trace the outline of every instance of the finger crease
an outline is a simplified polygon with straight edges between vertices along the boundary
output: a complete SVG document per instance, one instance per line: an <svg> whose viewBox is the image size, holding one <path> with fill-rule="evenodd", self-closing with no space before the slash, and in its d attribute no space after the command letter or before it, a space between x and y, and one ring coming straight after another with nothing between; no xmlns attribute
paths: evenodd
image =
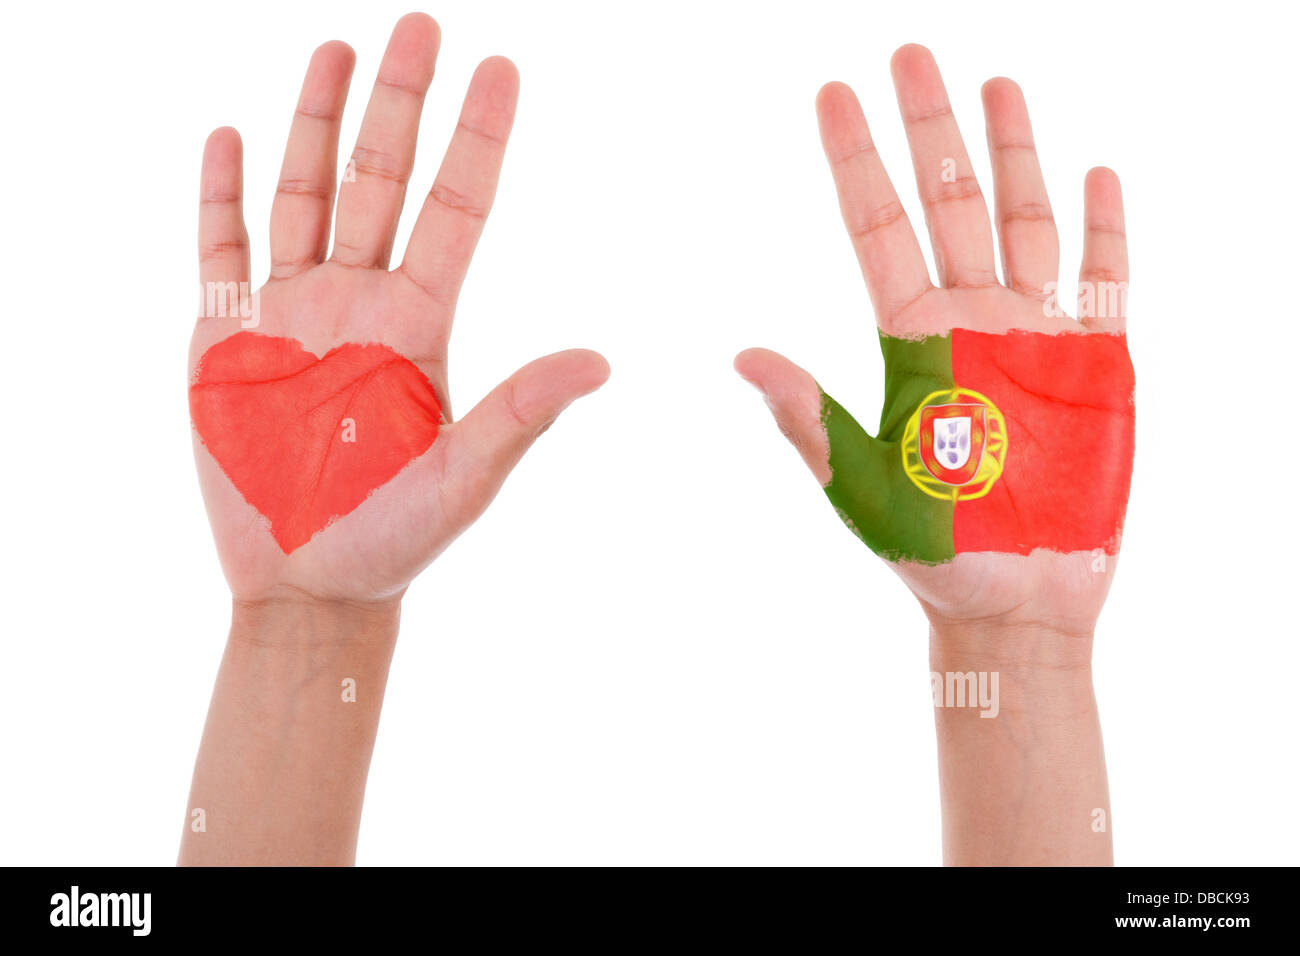
<svg viewBox="0 0 1300 956"><path fill-rule="evenodd" d="M990 270L982 270L968 278L952 278L945 284L947 288L975 290L996 287L998 284L995 273ZM983 276L978 279L974 276Z"/></svg>
<svg viewBox="0 0 1300 956"><path fill-rule="evenodd" d="M506 144L505 138L488 132L482 129L469 125L465 121L459 120L456 128L486 140L503 148Z"/></svg>
<svg viewBox="0 0 1300 956"><path fill-rule="evenodd" d="M408 270L404 262L395 270L415 287L435 303L445 309L449 309L450 304L448 303L445 295L433 285L415 276Z"/></svg>
<svg viewBox="0 0 1300 956"><path fill-rule="evenodd" d="M944 185L938 192L925 199L926 206L935 206L951 202L962 201L977 198L982 199L982 193L976 179L972 176L965 176Z"/></svg>
<svg viewBox="0 0 1300 956"><path fill-rule="evenodd" d="M330 261L340 266L349 268L369 270L375 267L376 259L374 251L370 246L349 242L336 235L334 242L334 250ZM340 252L348 253L352 256L351 260L339 258Z"/></svg>
<svg viewBox="0 0 1300 956"><path fill-rule="evenodd" d="M1041 222L1054 223L1054 218L1050 206L1042 203L1028 202L1020 204L1005 211L1000 218L1003 224L1020 221L1025 222Z"/></svg>
<svg viewBox="0 0 1300 956"><path fill-rule="evenodd" d="M1080 277L1083 281L1098 282L1127 282L1127 276L1108 268L1100 267L1082 269Z"/></svg>
<svg viewBox="0 0 1300 956"><path fill-rule="evenodd" d="M330 187L306 180L298 179L284 179L278 184L276 192L280 194L294 196L305 196L321 200L328 201L332 191Z"/></svg>
<svg viewBox="0 0 1300 956"><path fill-rule="evenodd" d="M427 88L416 87L399 81L389 80L379 76L376 80L376 85L400 92L421 99L426 95Z"/></svg>
<svg viewBox="0 0 1300 956"><path fill-rule="evenodd" d="M441 184L435 183L429 194L432 199L447 208L473 219L481 221L487 217L487 209L474 203L467 197Z"/></svg>
<svg viewBox="0 0 1300 956"><path fill-rule="evenodd" d="M1046 292L1040 287L1023 281L1013 275L1008 282L1008 286L1011 290L1023 295L1041 301L1045 301L1052 297L1052 293Z"/></svg>
<svg viewBox="0 0 1300 956"><path fill-rule="evenodd" d="M309 253L296 258L272 258L270 273L272 278L286 278L296 274L306 268L316 264L319 260L318 256Z"/></svg>
<svg viewBox="0 0 1300 956"><path fill-rule="evenodd" d="M392 182L400 186L405 187L409 179L411 165L398 163L391 153L359 146L353 153L354 168L356 172Z"/></svg>
<svg viewBox="0 0 1300 956"><path fill-rule="evenodd" d="M1114 235L1122 238L1126 238L1126 231L1121 227L1105 224L1094 224L1085 227L1085 232L1091 234L1105 234Z"/></svg>
<svg viewBox="0 0 1300 956"><path fill-rule="evenodd" d="M909 124L945 118L953 116L950 104L946 103L931 110L917 114L907 118L904 122Z"/></svg>
<svg viewBox="0 0 1300 956"><path fill-rule="evenodd" d="M315 120L321 120L331 124L341 122L341 113L337 111L328 109L320 110L310 107L300 105L295 111L295 116Z"/></svg>
<svg viewBox="0 0 1300 956"><path fill-rule="evenodd" d="M506 383L504 395L504 401L508 411L512 417L521 427L526 428L531 427L522 415L519 410L515 393L515 385L512 379Z"/></svg>
<svg viewBox="0 0 1300 956"><path fill-rule="evenodd" d="M868 141L853 147L834 158L833 163L838 165L860 156L872 154L878 152L873 142Z"/></svg>
<svg viewBox="0 0 1300 956"><path fill-rule="evenodd" d="M914 295L910 297L900 305L890 311L888 315L888 321L894 322L902 318L910 309L924 298L934 287L928 284Z"/></svg>
<svg viewBox="0 0 1300 956"><path fill-rule="evenodd" d="M200 251L199 259L200 263L205 263L224 254L232 252L242 252L248 248L248 241L246 238L237 240L222 240L205 244Z"/></svg>
<svg viewBox="0 0 1300 956"><path fill-rule="evenodd" d="M850 230L850 236L854 239L862 239L879 230L887 227L905 218L906 214L905 210L899 202L893 201L875 209L868 216L864 225Z"/></svg>

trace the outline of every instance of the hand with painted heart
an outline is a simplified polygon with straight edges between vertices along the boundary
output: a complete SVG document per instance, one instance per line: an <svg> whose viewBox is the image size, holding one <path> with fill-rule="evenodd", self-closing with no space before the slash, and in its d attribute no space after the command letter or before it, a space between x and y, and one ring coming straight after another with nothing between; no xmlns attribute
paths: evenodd
<svg viewBox="0 0 1300 956"><path fill-rule="evenodd" d="M354 602L386 601L399 596L413 577L484 510L529 445L570 402L602 385L609 371L600 355L579 349L546 356L516 372L460 420L452 419L447 392L447 347L457 295L494 195L517 97L518 77L511 62L497 57L481 63L470 85L457 129L397 269L387 268L408 179L413 175L416 130L438 43L437 28L428 18L412 16L394 32L336 203L333 252L328 254L339 126L354 56L342 43L325 44L314 56L300 96L271 214L269 279L256 294L249 294L250 259L242 212L241 142L230 128L212 133L204 152L200 217L200 260L205 303L191 345L189 398L198 470L220 557L236 599L247 603L285 595Z"/></svg>
<svg viewBox="0 0 1300 956"><path fill-rule="evenodd" d="M754 348L737 356L736 369L760 390L847 525L906 581L934 623L1005 621L1090 636L1112 578L1128 496L1134 444L1133 375L1123 330L1127 266L1119 183L1109 170L1094 169L1085 181L1085 243L1078 322L1055 306L1059 244L1036 158L1024 100L1014 82L993 79L984 88L1005 284L998 281L989 218L933 59L922 47L903 47L894 58L895 81L939 272L939 287L932 286L919 245L890 182L853 92L839 83L824 87L817 102L821 131L847 224L875 307L884 359L885 397L879 430L872 436L807 373L776 353ZM1089 640L1075 642L1081 656L1091 651Z"/></svg>
<svg viewBox="0 0 1300 956"><path fill-rule="evenodd" d="M293 340L244 331L223 340L204 353L190 391L191 417L201 442L242 497L268 521L270 533L285 554L291 554L334 521L350 514L375 490L384 485L431 447L438 435L442 411L430 382L414 364L386 346L349 343L336 347L318 359Z"/></svg>

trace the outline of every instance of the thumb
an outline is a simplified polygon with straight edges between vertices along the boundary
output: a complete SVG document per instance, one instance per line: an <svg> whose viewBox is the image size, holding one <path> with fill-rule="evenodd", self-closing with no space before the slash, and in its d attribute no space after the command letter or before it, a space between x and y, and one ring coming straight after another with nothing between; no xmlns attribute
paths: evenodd
<svg viewBox="0 0 1300 956"><path fill-rule="evenodd" d="M777 353L762 348L754 348L742 352L735 358L734 367L741 376L761 392L781 431L794 446L821 485L826 486L831 482L830 451L826 431L822 424L822 392L816 381L808 372Z"/></svg>
<svg viewBox="0 0 1300 956"><path fill-rule="evenodd" d="M799 451L845 524L879 554L892 550L877 532L888 523L887 514L897 506L901 473L897 466L897 446L871 437L848 412L824 392L809 373L778 354L764 349L751 349L739 354L734 362L738 373L762 391L781 430Z"/></svg>
<svg viewBox="0 0 1300 956"><path fill-rule="evenodd" d="M453 432L447 445L441 491L447 511L457 512L464 524L475 519L489 504L508 475L539 435L576 399L597 389L607 380L610 370L605 358L593 351L577 349L553 354L530 362L499 385L447 431Z"/></svg>

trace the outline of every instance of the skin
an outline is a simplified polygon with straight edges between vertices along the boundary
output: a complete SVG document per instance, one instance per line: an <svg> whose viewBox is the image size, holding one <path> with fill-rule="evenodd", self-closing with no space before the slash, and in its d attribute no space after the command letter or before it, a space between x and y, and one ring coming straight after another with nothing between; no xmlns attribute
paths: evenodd
<svg viewBox="0 0 1300 956"><path fill-rule="evenodd" d="M196 437L194 450L206 507L233 601L231 630L197 760L180 860L184 864L348 864L354 859L363 792L403 595L411 580L481 514L529 446L573 400L603 385L610 370L595 352L573 349L539 359L516 372L458 420L452 418L447 381L447 348L457 296L495 192L518 95L518 74L512 62L495 56L480 64L471 81L456 130L420 212L401 264L389 269L396 225L413 172L418 121L440 44L439 25L423 14L411 14L398 21L383 58L354 151L355 173L336 189L339 128L355 58L348 45L332 41L314 51L293 118L270 223L271 275L260 290L260 333L292 337L318 356L344 342L381 343L406 356L425 373L438 395L445 419L433 446L353 511L287 556L277 547L263 520L231 484ZM249 242L242 214L242 147L237 132L227 128L213 132L204 148L199 225L201 282L250 282ZM190 377L205 350L241 329L237 318L199 318L190 348ZM342 679L356 680L356 703L341 701ZM194 808L204 810L205 830L194 827Z"/></svg>
<svg viewBox="0 0 1300 956"><path fill-rule="evenodd" d="M1088 553L1064 554L1039 550L1027 556L969 552L937 567L902 561L890 564L918 599L930 624L931 671L998 671L1002 714L982 720L973 708L936 708L945 859L948 864L1110 864L1112 856L1105 764L1091 678L1092 635L1114 572L1114 559L1098 574ZM990 215L963 144L935 60L926 48L910 44L897 50L890 64L939 276L932 283L917 238L888 177L856 97L846 85L831 82L820 91L816 103L821 135L843 214L882 332L897 337L942 334L958 327L996 333L1012 329L1103 334L1125 331L1125 316L1045 317L1043 303L1058 276L1059 244L1022 94L1016 83L1000 77L982 88L994 182L994 206L1003 279L999 282ZM812 375L775 352L753 348L736 357L736 370L762 392L779 425L823 487L831 480L828 442L820 420L821 390ZM1085 177L1085 238L1080 282L1128 282L1128 266L1120 183L1112 171L1096 167ZM944 160L956 161L955 181L943 181ZM1092 826L1098 807L1107 815L1104 833Z"/></svg>

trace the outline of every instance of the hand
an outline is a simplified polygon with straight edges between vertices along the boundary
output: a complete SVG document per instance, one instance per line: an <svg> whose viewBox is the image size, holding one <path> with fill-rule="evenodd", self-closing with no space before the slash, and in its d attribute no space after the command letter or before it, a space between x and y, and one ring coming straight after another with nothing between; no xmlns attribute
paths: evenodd
<svg viewBox="0 0 1300 956"><path fill-rule="evenodd" d="M200 216L200 263L206 303L192 340L190 401L199 474L219 553L235 599L230 631L193 777L182 864L344 864L354 859L365 785L399 621L400 598L409 581L482 512L529 445L571 401L604 383L608 366L595 352L568 351L537 360L499 386L459 422L451 417L445 355L457 295L494 195L517 96L518 77L510 61L493 57L475 71L454 136L397 270L387 268L414 154L419 116L439 44L438 26L417 13L399 21L390 40L339 198L333 254L326 260L340 120L355 56L343 43L326 43L313 55L294 119L272 212L270 277L248 309L208 309L208 292L249 280L249 248L241 213L241 146L233 129L213 132L204 154Z"/></svg>
<svg viewBox="0 0 1300 956"><path fill-rule="evenodd" d="M1009 79L990 80L983 90L992 163L1004 282L997 281L989 217L933 58L923 47L905 46L893 57L892 70L939 273L939 287L932 285L919 246L877 152L852 90L835 82L823 88L816 103L821 132L848 228L876 311L886 363L886 400L879 434L870 438L804 371L776 353L754 348L737 356L737 371L764 393L777 420L851 527L893 566L918 598L936 630L997 627L1005 640L1042 631L1084 639L1061 645L1066 656L1086 663L1093 626L1112 578L1129 483L1133 443L1132 374L1123 337L1127 261L1119 183L1111 171L1094 168L1085 180L1085 244L1080 288L1109 294L1085 299L1079 322L1052 308L1058 271L1058 241L1022 94ZM927 434L922 406L986 399L988 420L953 431L953 438L983 445L951 452L980 473L949 472L931 462L943 434ZM932 431L949 425L931 419Z"/></svg>
<svg viewBox="0 0 1300 956"><path fill-rule="evenodd" d="M873 145L859 105L848 87L830 83L818 97L818 115L846 221L875 307L886 368L886 395L878 435L871 437L801 369L775 353L754 349L737 356L736 369L758 389L847 524L890 563L917 596L931 623L930 663L935 695L945 862L953 864L1108 864L1112 859L1106 774L1090 669L1093 627L1112 577L1129 485L1133 443L1132 372L1123 335L1127 263L1119 185L1109 170L1092 170L1085 183L1085 245L1080 287L1107 295L1081 299L1081 321L1069 320L1053 306L1059 247L1022 97L1010 80L991 80L984 89L1005 283L997 282L989 218L933 59L924 47L906 46L891 64L939 272L939 288L932 286L917 242ZM974 677L992 692L988 707L948 695L947 686Z"/></svg>
<svg viewBox="0 0 1300 956"><path fill-rule="evenodd" d="M413 577L482 512L531 443L571 401L603 384L609 369L599 354L578 350L556 353L520 369L457 422L452 418L447 381L447 348L457 296L493 198L516 105L519 77L508 59L490 58L477 67L456 130L414 228L403 263L388 270L398 220L413 167L418 122L440 43L439 28L429 17L414 13L401 19L391 36L338 199L333 251L327 258L340 123L354 61L353 51L340 41L320 46L311 60L292 125L270 220L271 274L257 295L257 327L242 330L239 315L199 318L190 352L192 409L199 476L222 563L237 603L284 597L367 603L398 599ZM241 142L233 129L219 129L209 137L203 159L199 245L203 287L250 281L249 245L242 217ZM348 342L372 349L345 351L350 360L292 376L277 370L305 366Z"/></svg>

